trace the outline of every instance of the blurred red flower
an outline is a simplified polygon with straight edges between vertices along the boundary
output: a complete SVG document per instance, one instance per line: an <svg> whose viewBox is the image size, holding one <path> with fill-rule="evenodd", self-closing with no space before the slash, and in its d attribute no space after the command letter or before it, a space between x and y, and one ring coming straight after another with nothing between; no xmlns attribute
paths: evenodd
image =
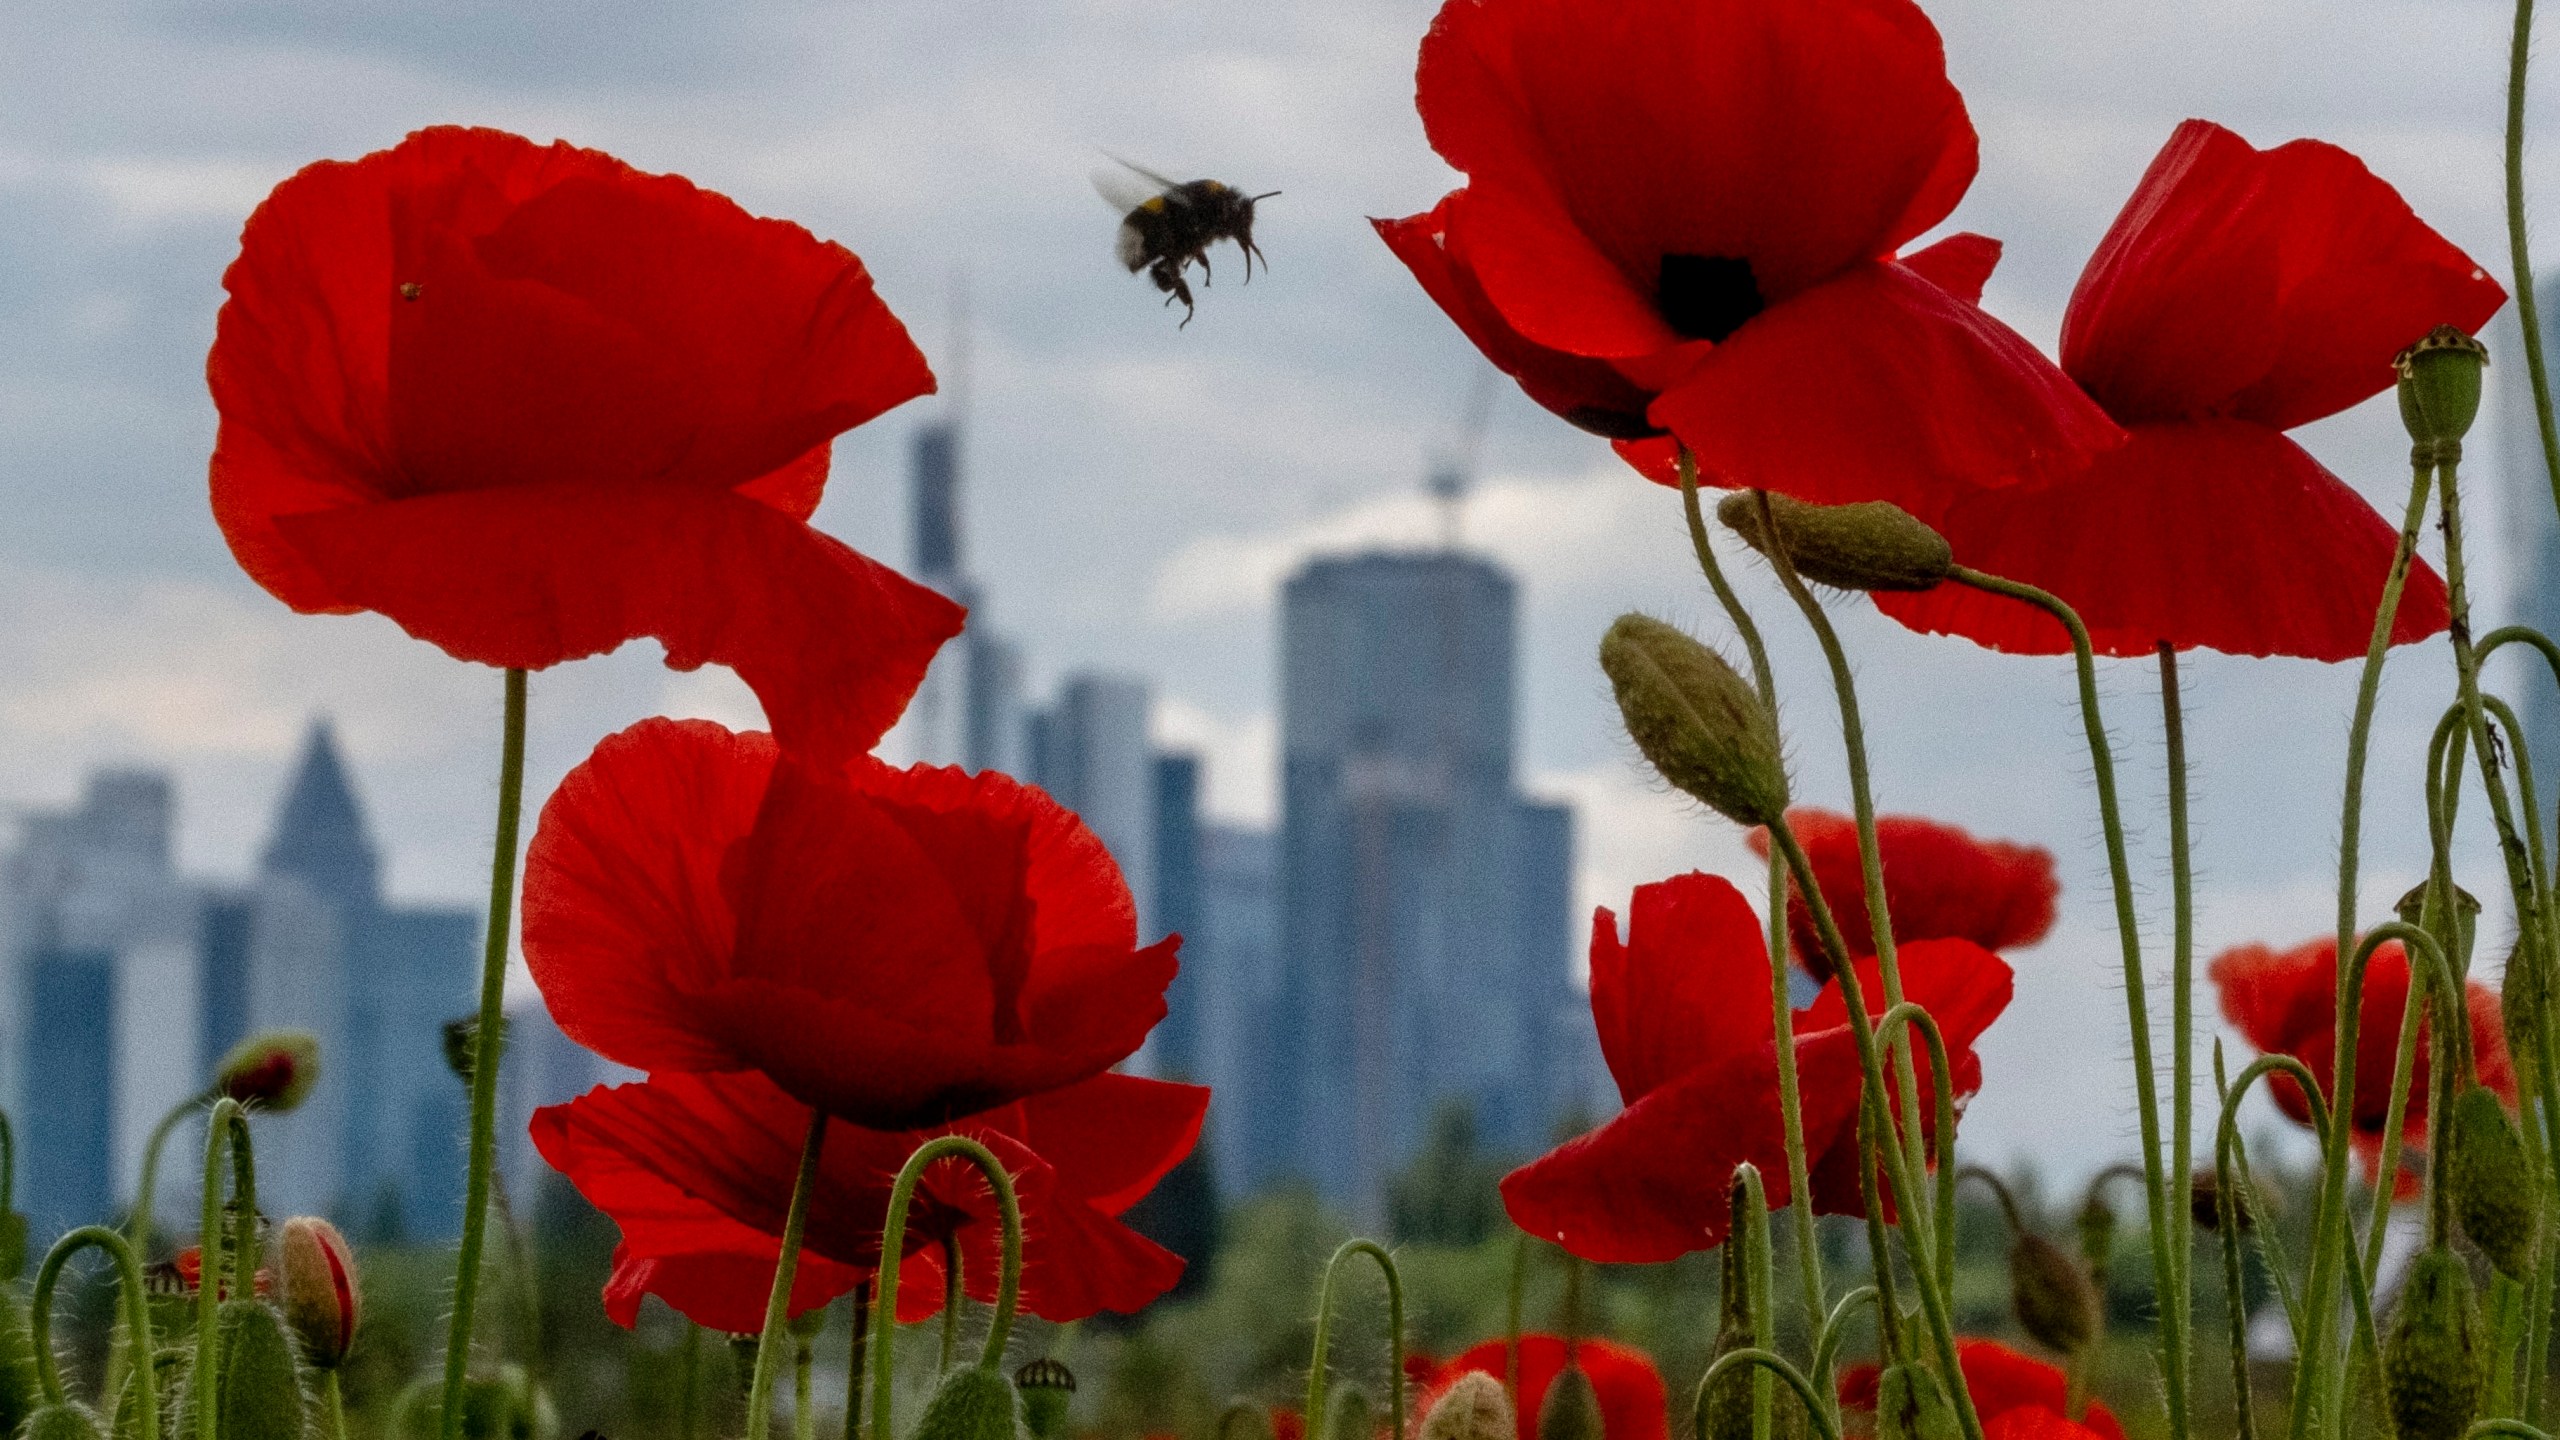
<svg viewBox="0 0 2560 1440"><path fill-rule="evenodd" d="M2217 956L2208 967L2225 1016L2259 1052L2291 1055L2307 1066L2325 1094L2335 1089L2337 953L2334 938L2322 938L2281 952L2262 945L2241 946ZM2352 1120L2354 1142L2370 1176L2378 1173L2403 1014L2412 974L2405 950L2394 940L2383 944L2368 963L2361 997ZM2517 1098L2517 1081L2505 1043L2498 996L2475 980L2466 989L2476 1076L2513 1106ZM2403 1138L2412 1151L2424 1145L2428 1112L2429 1049L2423 1021L2404 1115ZM2308 1126L2311 1111L2299 1085L2280 1073L2267 1078L2273 1100L2291 1119ZM2404 1167L2394 1190L2402 1198L2413 1197L2421 1186L2414 1153L2404 1150Z"/></svg>
<svg viewBox="0 0 2560 1440"><path fill-rule="evenodd" d="M1563 1371L1569 1353L1591 1381L1601 1407L1604 1440L1668 1440L1665 1384L1653 1361L1640 1349L1603 1340L1587 1339L1571 1344L1556 1335L1532 1333L1521 1335L1515 1413L1519 1440L1536 1440L1536 1418L1549 1388ZM1509 1351L1505 1341L1497 1339L1474 1346L1439 1368L1420 1388L1409 1408L1417 1434L1432 1405L1465 1373L1482 1372L1499 1379L1506 1373Z"/></svg>
<svg viewBox="0 0 2560 1440"><path fill-rule="evenodd" d="M1919 817L1886 815L1877 818L1877 836L1894 936L1901 941L1960 937L1995 951L2040 942L2054 924L2059 887L2051 853L2042 847L1978 839L1960 828ZM1850 816L1809 806L1790 809L1787 820L1807 854L1849 952L1859 957L1875 953L1855 822ZM1792 886L1789 895L1790 938L1797 961L1818 978L1828 978L1829 970L1805 896ZM1771 849L1765 829L1753 829L1745 839L1754 852L1767 859Z"/></svg>
<svg viewBox="0 0 2560 1440"><path fill-rule="evenodd" d="M925 362L853 253L674 177L645 174L603 154L487 130L438 127L355 162L320 161L283 182L248 220L206 369L221 422L210 470L213 511L238 561L267 590L301 612L377 611L462 659L532 670L654 636L677 669L718 661L753 685L782 737L838 756L865 752L897 717L961 610L806 525L825 481L832 437L934 387Z"/></svg>
<svg viewBox="0 0 2560 1440"><path fill-rule="evenodd" d="M2060 1368L1986 1339L1958 1340L1958 1363L1988 1436L2009 1435L2019 1440L2072 1440L2087 1434L2103 1440L2126 1440L2121 1425L2102 1401L2089 1400L2081 1423L2064 1419L2068 1378ZM1876 1405L1880 1375L1875 1364L1856 1364L1842 1368L1837 1385L1844 1407L1872 1411Z"/></svg>
<svg viewBox="0 0 2560 1440"><path fill-rule="evenodd" d="M1614 440L1654 479L1670 479L1671 431L1696 452L1707 484L1775 489L1816 501L1916 498L1948 487L2003 484L2032 467L2121 443L2121 433L2031 346L1971 303L1997 256L1996 243L1965 235L1895 264L1896 251L1947 216L1975 174L1976 140L1932 25L1909 0L1824 0L1773 7L1748 0L1636 0L1598 10L1573 0L1447 0L1420 50L1416 101L1432 146L1469 181L1426 214L1378 224L1382 236L1461 329L1543 406Z"/></svg>
<svg viewBox="0 0 2560 1440"><path fill-rule="evenodd" d="M565 1034L608 1058L650 1073L761 1070L796 1098L856 1124L895 1131L944 1122L1099 1074L1135 1051L1164 1011L1180 938L1137 949L1135 904L1101 841L1041 791L997 774L934 767L896 768L866 756L836 768L787 758L770 737L704 722L651 719L605 739L550 797L527 855L522 943L536 982Z"/></svg>
<svg viewBox="0 0 2560 1440"><path fill-rule="evenodd" d="M2305 139L2262 152L2223 127L2190 119L2172 135L2083 272L2063 323L2062 366L2132 437L2088 467L1993 492L1946 496L1916 513L1945 533L1961 563L2048 589L2077 608L2101 654L2149 655L2162 640L2178 647L2339 660L2363 655L2396 542L2396 527L2282 432L2352 406L2394 385L2393 356L2441 322L2476 330L2505 300L2501 285L2414 214L2396 191L2341 148ZM1957 585L1925 593L1877 596L1880 608L1913 629L1961 635L1998 650L2064 652L2068 639L2043 611ZM2441 578L2417 561L2395 620L2395 644L2444 630L2449 616Z"/></svg>
<svg viewBox="0 0 2560 1440"><path fill-rule="evenodd" d="M1184 1262L1117 1220L1195 1145L1208 1098L1201 1088L1110 1073L942 1126L891 1133L831 1121L791 1304L794 1314L824 1305L875 1274L893 1179L915 1149L938 1134L966 1134L989 1146L1014 1179L1026 1226L1021 1305L1046 1319L1070 1322L1105 1308L1132 1314L1173 1285ZM760 1331L792 1183L811 1112L758 1074L660 1075L536 1111L531 1131L538 1151L623 1230L605 1300L608 1316L634 1325L643 1296L651 1293L703 1325L742 1334ZM927 1170L910 1210L899 1300L900 1319L913 1322L939 1312L943 1295L942 1242L958 1243L966 1293L991 1303L999 1275L1000 1223L994 1195L974 1168L954 1159Z"/></svg>
<svg viewBox="0 0 2560 1440"><path fill-rule="evenodd" d="M1602 1051L1627 1107L1605 1124L1510 1173L1501 1184L1507 1211L1519 1227L1596 1263L1653 1263L1721 1244L1730 1223L1726 1189L1735 1165L1748 1160L1760 1168L1772 1207L1790 1198L1774 1048L1768 961L1759 922L1738 890L1720 878L1694 872L1638 888L1624 944L1610 910L1596 913L1591 953L1592 1006ZM1863 1078L1839 988L1833 984L1795 1018L1795 1052L1814 1206L1821 1213L1862 1214L1855 1116ZM1999 957L1968 939L1916 940L1899 950L1905 996L1933 1014L1947 1041L1959 1104L1981 1087L1980 1062L1972 1046L2011 998L2011 971ZM1872 958L1860 962L1859 978L1871 1015L1881 1011L1881 976ZM1919 1068L1923 1096L1932 1092L1924 1048Z"/></svg>

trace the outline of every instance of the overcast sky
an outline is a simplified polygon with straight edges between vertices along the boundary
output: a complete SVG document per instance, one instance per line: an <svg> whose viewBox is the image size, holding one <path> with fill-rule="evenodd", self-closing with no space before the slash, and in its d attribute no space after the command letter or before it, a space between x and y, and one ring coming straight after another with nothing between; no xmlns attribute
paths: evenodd
<svg viewBox="0 0 2560 1440"><path fill-rule="evenodd" d="M1240 821L1272 813L1274 582L1307 553L1432 535L1420 478L1449 441L1480 361L1375 239L1363 217L1419 211L1451 185L1411 110L1412 61L1428 0L1005 0L717 0L95 0L0 8L0 804L60 805L97 762L162 763L181 779L183 864L209 876L246 873L299 736L314 712L337 718L402 896L469 900L484 886L499 682L367 618L296 618L238 575L206 511L203 471L215 424L200 372L240 222L272 183L313 158L358 156L425 124L459 120L566 138L696 180L854 247L939 366L952 356L951 295L963 275L973 296L969 544L995 622L1024 640L1041 681L1081 665L1143 672L1158 685L1162 734L1209 753L1213 807ZM1931 6L1983 140L1983 173L1952 222L2008 242L1986 303L2047 346L2080 263L2175 122L2202 115L2265 145L2313 134L2355 149L2439 228L2503 273L2497 150L2507 7L2481 0L1944 0ZM2017 960L2020 1001L1985 1044L1989 1082L1965 1132L1977 1154L2086 1169L2130 1143L2121 989L2067 663L2005 659L1904 633L1853 602L1842 621L1860 662L1882 803L2053 847L2068 882L2061 930ZM1675 500L1503 387L1466 533L1524 576L1524 781L1581 805L1584 898L1621 905L1630 886L1695 864L1742 877L1752 864L1733 833L1648 781L1616 728L1591 649L1611 614L1641 607L1723 633L1687 559ZM2202 657L2189 665L2204 950L2326 931L2350 668ZM1274 268L1243 289L1226 266L1186 331L1109 258L1114 219L1087 186L1100 147L1170 172L1277 190L1257 229ZM753 723L754 702L725 674L671 675L648 643L535 678L533 764L538 795L603 733L660 710ZM2368 911L2379 915L2421 864L2416 748L2451 681L2434 652L2394 665L2373 774ZM860 547L901 562L904 448L929 399L844 438L820 523ZM1777 634L1800 794L1844 804L1834 713L1810 648L1756 571L1749 588ZM2157 681L2145 665L2108 677L2147 876L2160 877ZM2402 492L2406 446L2386 399L2304 434L2315 451L2371 496ZM2560 218L2560 142L2536 151L2540 215ZM2491 436L2473 445L2475 487L2498 482ZM2165 936L2165 878L2145 896Z"/></svg>

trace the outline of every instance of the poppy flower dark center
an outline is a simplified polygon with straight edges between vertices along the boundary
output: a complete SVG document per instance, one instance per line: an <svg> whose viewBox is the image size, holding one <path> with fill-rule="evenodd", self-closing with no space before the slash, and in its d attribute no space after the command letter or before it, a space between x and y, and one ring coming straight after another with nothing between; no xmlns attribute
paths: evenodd
<svg viewBox="0 0 2560 1440"><path fill-rule="evenodd" d="M1667 254L1661 258L1656 301L1664 321L1684 336L1721 343L1766 306L1748 259L1738 257Z"/></svg>

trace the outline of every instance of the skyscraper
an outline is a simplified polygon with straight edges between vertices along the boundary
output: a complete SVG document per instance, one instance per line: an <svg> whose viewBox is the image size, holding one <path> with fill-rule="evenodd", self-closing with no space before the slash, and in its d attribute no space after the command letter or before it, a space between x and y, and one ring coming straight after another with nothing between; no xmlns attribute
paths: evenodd
<svg viewBox="0 0 2560 1440"><path fill-rule="evenodd" d="M1148 735L1153 696L1146 681L1135 677L1087 671L1067 676L1053 705L1033 716L1028 725L1026 777L1077 814L1117 861L1140 913L1141 944L1154 941L1170 929L1158 918L1154 858L1157 817L1155 754Z"/></svg>
<svg viewBox="0 0 2560 1440"><path fill-rule="evenodd" d="M2499 363L2491 365L2499 423L2498 438L2507 502L2505 516L2512 541L2507 558L2512 578L2504 612L2515 621L2560 639L2560 507L2556 507L2542 447L2528 369L2521 355L2521 330L2511 307L2493 321L2486 339ZM2528 754L2542 768L2560 755L2560 699L2538 661L2525 661L2534 673L2516 688ZM2546 353L2560 363L2560 277L2550 277L2538 284ZM2554 802L2543 802L2547 818ZM2545 783L2546 795L2560 789Z"/></svg>
<svg viewBox="0 0 2560 1440"><path fill-rule="evenodd" d="M1218 1180L1229 1195L1249 1195L1301 1171L1294 1163L1298 1134L1295 1035L1281 1029L1283 982L1279 937L1277 837L1267 830L1207 823L1199 832L1200 928L1186 934L1179 985L1188 985L1198 1019L1195 1078L1213 1089L1206 1132L1218 1155Z"/></svg>
<svg viewBox="0 0 2560 1440"><path fill-rule="evenodd" d="M970 609L966 630L940 651L888 744L889 751L907 761L959 765L971 771L993 769L1017 774L1022 763L1021 663L1017 647L993 628L981 590L967 572L961 515L963 436L956 418L942 418L917 431L911 453L910 564L914 577Z"/></svg>
<svg viewBox="0 0 2560 1440"><path fill-rule="evenodd" d="M1327 1194L1373 1218L1384 1176L1412 1152L1435 1105L1449 1098L1467 1102L1489 1147L1524 1153L1546 1142L1557 1098L1552 1055L1553 1017L1570 1003L1566 914L1571 861L1570 813L1524 800L1513 784L1517 588L1507 573L1483 558L1444 552L1317 558L1291 576L1283 592L1281 938L1286 971L1277 1029L1294 1040L1293 1096L1274 1098L1296 1116L1295 1165Z"/></svg>
<svg viewBox="0 0 2560 1440"><path fill-rule="evenodd" d="M1203 1058L1203 990L1207 977L1197 945L1204 911L1201 883L1201 814L1202 760L1197 754L1160 752L1152 759L1152 925L1163 933L1182 935L1190 953L1167 993L1167 1014L1148 1040L1151 1072L1161 1077L1199 1080Z"/></svg>

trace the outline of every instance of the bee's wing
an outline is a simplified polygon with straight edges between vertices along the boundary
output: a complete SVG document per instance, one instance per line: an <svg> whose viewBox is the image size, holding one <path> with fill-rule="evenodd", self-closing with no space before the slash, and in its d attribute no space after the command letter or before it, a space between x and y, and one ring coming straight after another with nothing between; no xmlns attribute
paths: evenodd
<svg viewBox="0 0 2560 1440"><path fill-rule="evenodd" d="M1177 189L1178 182L1105 152L1112 164L1091 171L1091 180L1097 192L1120 213L1124 215L1149 199Z"/></svg>

